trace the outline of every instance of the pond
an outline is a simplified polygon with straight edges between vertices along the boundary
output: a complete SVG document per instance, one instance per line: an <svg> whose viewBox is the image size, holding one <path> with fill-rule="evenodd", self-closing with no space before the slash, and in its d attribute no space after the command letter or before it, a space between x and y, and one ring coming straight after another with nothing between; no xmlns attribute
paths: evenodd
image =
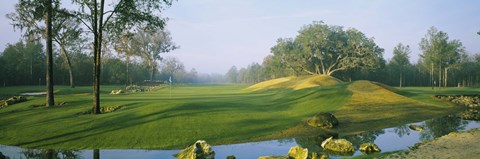
<svg viewBox="0 0 480 159"><path fill-rule="evenodd" d="M385 152L400 150L405 150L417 143L426 140L434 139L455 131L464 131L480 127L480 122L476 121L462 120L457 118L445 117L438 118L412 124L418 125L424 127L424 130L420 132L409 129L409 124L380 130L364 132L360 134L341 137L347 139L353 143L356 151L352 154L329 154L331 158L339 158L349 156L364 155L358 149L359 145L366 142L371 142L376 144ZM89 159L93 158L106 159L126 158L161 159L175 158L172 155L179 152L181 150L148 150L130 149L114 150L110 149L102 150L53 150L31 149L24 149L17 147L0 145L0 152L11 159L24 158L82 158ZM305 137L246 143L225 145L211 146L216 153L215 158L223 159L230 155L234 155L240 159L255 159L261 156L286 155L291 147L299 145L310 150L320 152L324 150L319 146L325 137L317 136Z"/></svg>

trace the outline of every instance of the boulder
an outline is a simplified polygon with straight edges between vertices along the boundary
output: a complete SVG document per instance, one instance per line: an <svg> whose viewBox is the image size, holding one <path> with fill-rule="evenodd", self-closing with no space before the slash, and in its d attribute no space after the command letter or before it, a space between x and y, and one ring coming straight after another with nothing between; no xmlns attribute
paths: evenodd
<svg viewBox="0 0 480 159"><path fill-rule="evenodd" d="M112 90L110 94L117 95L125 92L122 91L124 90Z"/></svg>
<svg viewBox="0 0 480 159"><path fill-rule="evenodd" d="M349 141L345 139L333 139L333 137L328 138L322 142L321 147L325 149L325 150L329 150L335 152L345 153L349 153L354 152L353 144Z"/></svg>
<svg viewBox="0 0 480 159"><path fill-rule="evenodd" d="M329 129L334 127L338 125L339 123L337 119L333 114L326 112L323 112L315 114L312 118L311 117L308 121L308 124L312 126L318 127L327 128Z"/></svg>
<svg viewBox="0 0 480 159"><path fill-rule="evenodd" d="M176 158L181 159L214 159L215 153L211 148L212 147L203 140L199 140L190 146L185 149L182 150L178 153L174 155Z"/></svg>
<svg viewBox="0 0 480 159"><path fill-rule="evenodd" d="M409 128L416 131L422 131L425 129L421 126L415 125L409 125Z"/></svg>
<svg viewBox="0 0 480 159"><path fill-rule="evenodd" d="M226 159L235 159L237 158L233 155L230 155L229 157L228 155Z"/></svg>
<svg viewBox="0 0 480 159"><path fill-rule="evenodd" d="M1 100L0 103L0 108L3 107L9 106L14 104L22 102L27 101L27 98L23 96L14 96L6 100Z"/></svg>
<svg viewBox="0 0 480 159"><path fill-rule="evenodd" d="M367 154L376 152L380 152L381 151L377 145L373 143L364 143L360 145L359 149L360 151L365 153Z"/></svg>
<svg viewBox="0 0 480 159"><path fill-rule="evenodd" d="M328 155L314 152L309 153L308 149L305 148L305 149L298 146L295 146L290 149L288 153L288 158L291 159L328 159Z"/></svg>
<svg viewBox="0 0 480 159"><path fill-rule="evenodd" d="M305 149L298 146L294 146L296 147L293 147L289 150L288 155L290 158L297 159L307 159L308 157L308 149Z"/></svg>

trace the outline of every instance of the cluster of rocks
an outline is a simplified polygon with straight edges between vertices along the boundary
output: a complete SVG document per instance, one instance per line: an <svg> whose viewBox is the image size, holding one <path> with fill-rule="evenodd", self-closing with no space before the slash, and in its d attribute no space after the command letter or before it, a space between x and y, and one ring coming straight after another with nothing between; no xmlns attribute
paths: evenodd
<svg viewBox="0 0 480 159"><path fill-rule="evenodd" d="M9 98L6 100L0 100L0 108L6 107L14 104L22 102L27 101L27 98L23 96L14 96L10 98Z"/></svg>
<svg viewBox="0 0 480 159"><path fill-rule="evenodd" d="M462 112L455 115L457 117L466 120L480 120L480 95L438 95L434 97L441 99L449 101L454 103L463 105L467 107L468 109Z"/></svg>
<svg viewBox="0 0 480 159"><path fill-rule="evenodd" d="M124 88L126 89L112 90L110 94L115 95L126 93L128 92L129 93L143 92L148 91L153 91L157 89L165 87L166 86L151 86L147 87L135 85L130 85L126 87Z"/></svg>
<svg viewBox="0 0 480 159"><path fill-rule="evenodd" d="M457 114L458 117L465 120L480 120L480 111L477 109L469 109L467 110L466 110L462 112Z"/></svg>
<svg viewBox="0 0 480 159"><path fill-rule="evenodd" d="M345 139L334 139L331 137L322 142L321 147L324 148L325 152L318 152L314 152L310 151L306 148L302 148L298 146L291 147L289 151L287 156L261 156L257 159L327 159L329 158L328 154L324 153L327 152L331 152L335 154L353 154L354 148L352 143ZM199 140L192 145L182 150L178 153L173 156L179 159L215 159L215 151L213 151L210 145L203 140ZM360 145L359 150L363 153L368 154L377 152L381 151L377 145L372 143L364 143ZM227 155L227 159L235 159L236 157L232 155L228 156Z"/></svg>
<svg viewBox="0 0 480 159"><path fill-rule="evenodd" d="M100 112L103 114L113 112L123 107L119 106L110 106L108 107L102 107L100 108ZM77 115L81 115L92 114L92 109L90 109L88 110L83 112L77 113Z"/></svg>
<svg viewBox="0 0 480 159"><path fill-rule="evenodd" d="M128 92L141 92L145 91L145 88L137 85L130 85L128 86L124 89Z"/></svg>
<svg viewBox="0 0 480 159"><path fill-rule="evenodd" d="M440 99L445 100L458 104L464 105L470 108L476 109L480 109L480 95L436 95L435 97Z"/></svg>
<svg viewBox="0 0 480 159"><path fill-rule="evenodd" d="M173 155L179 159L214 159L215 153L207 143L203 140L198 140L196 143L179 152L180 153ZM261 156L257 159L326 159L330 157L324 152L311 152L307 149L296 146L290 149L287 156ZM322 142L320 146L327 152L331 152L335 154L350 154L350 155L354 153L354 148L353 144L349 141L345 139L335 139L330 136ZM338 125L339 123L335 116L330 113L323 112L315 114L312 118L307 121L309 125L323 128L330 129ZM360 151L367 154L381 151L377 145L372 143L362 143L359 148ZM235 156L228 156L227 159L235 159Z"/></svg>
<svg viewBox="0 0 480 159"><path fill-rule="evenodd" d="M112 106L108 107L101 107L100 112L103 113L109 113L117 110L121 108L121 106Z"/></svg>

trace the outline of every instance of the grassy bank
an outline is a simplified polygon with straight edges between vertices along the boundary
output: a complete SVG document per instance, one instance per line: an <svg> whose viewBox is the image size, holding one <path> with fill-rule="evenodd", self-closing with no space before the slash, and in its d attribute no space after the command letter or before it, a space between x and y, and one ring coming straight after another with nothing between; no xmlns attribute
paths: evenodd
<svg viewBox="0 0 480 159"><path fill-rule="evenodd" d="M436 101L418 94L415 90L386 88L374 83L363 81L345 83L328 79L328 84L321 83L324 78L308 79L302 77L297 80L306 83L294 88L282 87L270 87L264 89L256 87L255 91L243 85L184 85L174 86L171 90L167 87L155 91L117 95L108 94L110 90L119 88L119 86L102 86L101 106L121 106L121 109L111 113L96 115L80 115L79 113L89 110L92 104L91 87L70 88L66 87L56 87L56 101L67 103L63 105L49 108L31 106L44 103L44 97L29 97L29 101L0 109L0 144L30 147L73 149L112 148L158 148L162 149L181 148L199 139L203 139L214 145L289 137L311 133L319 130L305 126L302 121L318 112L332 112L338 117L341 124L337 130L342 134L346 134L389 127L422 120L451 112L457 107ZM1 87L0 91L2 95L10 95L24 92L41 90L41 88L21 86L23 87ZM294 82L298 79L293 78L276 83Z"/></svg>

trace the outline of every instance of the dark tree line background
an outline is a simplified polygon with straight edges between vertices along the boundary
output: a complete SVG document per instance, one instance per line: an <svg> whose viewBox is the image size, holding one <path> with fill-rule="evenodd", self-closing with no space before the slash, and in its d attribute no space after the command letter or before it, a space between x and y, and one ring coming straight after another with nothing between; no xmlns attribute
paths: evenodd
<svg viewBox="0 0 480 159"><path fill-rule="evenodd" d="M252 84L271 79L289 76L298 76L316 74L327 74L345 81L360 80L368 80L380 82L393 86L444 86L452 87L461 86L476 87L480 85L480 54L467 54L459 40L449 39L448 34L433 27L427 30L426 34L419 44L421 51L419 61L411 62L410 57L411 53L410 46L399 43L393 50L393 57L389 59L383 59L383 49L378 47L373 40L357 30L333 25L328 25L322 22L312 23L301 28L298 36L294 38L283 38L278 40L276 45L272 47L270 54L264 58L262 63L252 63L243 69L232 66L226 74L200 74L194 69L186 70L182 62L175 58L160 58L160 54L166 51L151 51L140 47L149 46L149 42L140 43L135 41L145 40L143 35L139 36L134 33L124 33L126 40L119 38L105 47L102 57L102 65L101 84L112 84L119 85L142 84L151 80L165 82L171 77L174 83L235 83ZM38 40L28 40L27 38L14 44L9 44L0 54L0 81L2 86L25 85L45 85L45 48ZM55 45L53 53L54 75L55 84L70 85L70 71L72 72L76 85L90 85L93 81L91 77L93 70L93 51L87 48L83 48L85 39L69 45L67 53L70 63L70 67L60 45ZM170 50L179 47L172 43L168 32L162 31L157 40L168 42L163 46ZM337 71L328 71L328 68L337 69ZM146 39L156 39L150 37Z"/></svg>
<svg viewBox="0 0 480 159"><path fill-rule="evenodd" d="M14 44L8 44L4 50L0 54L0 86L6 86L31 85L45 85L45 57L44 46L39 42L30 42L22 40ZM129 75L126 74L127 64L126 60L112 52L108 52L103 55L102 64L101 84L112 85L124 85L150 83L151 74L151 68L146 61L139 57L128 62ZM153 80L159 82L166 82L171 76L174 83L223 83L222 75L208 74L200 74L194 69L186 70L183 63L175 58L164 58L159 63L155 70L155 76ZM85 86L89 86L93 81L92 77L93 69L93 56L91 52L83 52L78 50L69 52L69 58L70 58L76 85ZM70 85L69 69L67 64L64 59L65 57L61 55L58 46L53 53L54 59L53 63L54 79L56 85Z"/></svg>

